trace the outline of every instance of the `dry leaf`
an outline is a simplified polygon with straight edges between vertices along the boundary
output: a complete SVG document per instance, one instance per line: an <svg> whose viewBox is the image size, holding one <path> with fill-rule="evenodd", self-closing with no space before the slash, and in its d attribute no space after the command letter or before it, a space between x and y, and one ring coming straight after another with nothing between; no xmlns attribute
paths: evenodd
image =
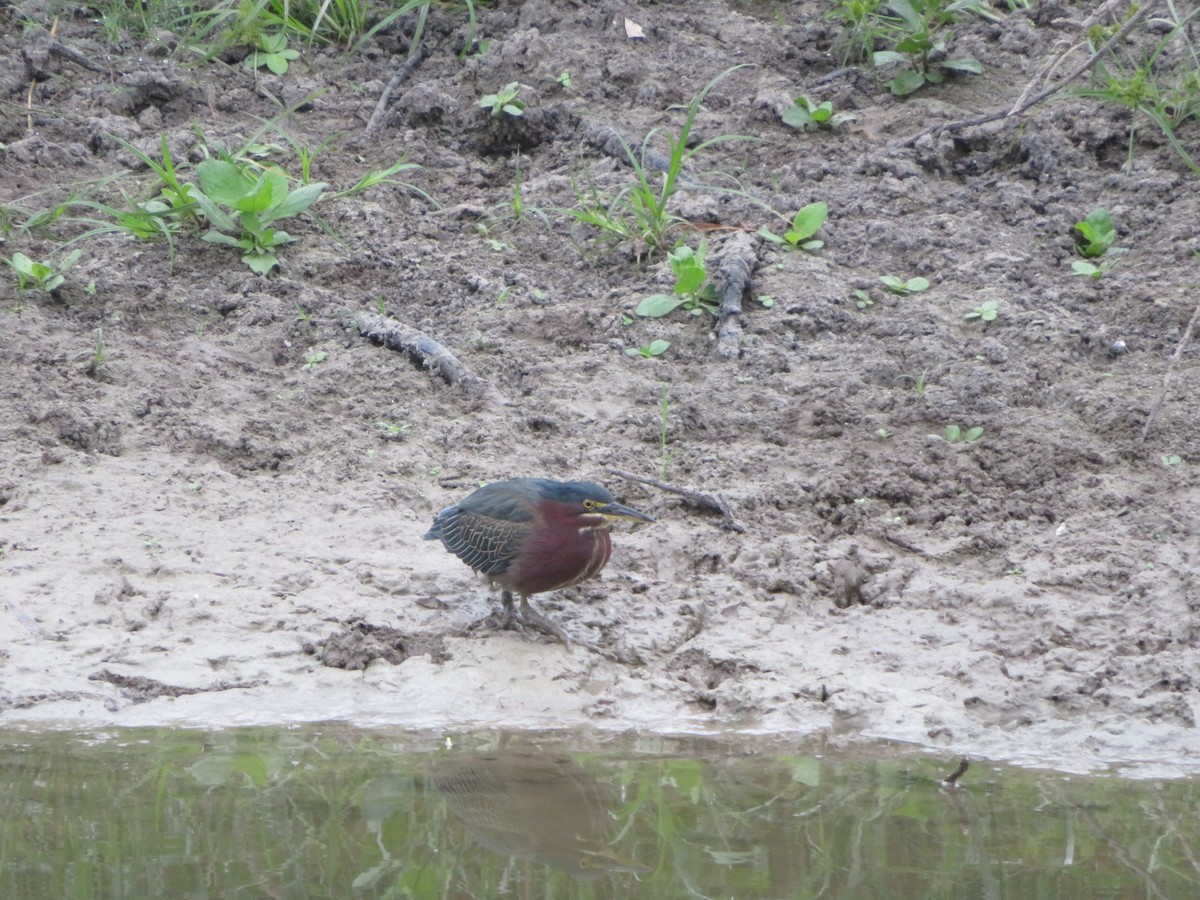
<svg viewBox="0 0 1200 900"><path fill-rule="evenodd" d="M639 24L628 18L624 18L624 24L625 30L628 38L632 40L644 39L645 36L642 28Z"/></svg>

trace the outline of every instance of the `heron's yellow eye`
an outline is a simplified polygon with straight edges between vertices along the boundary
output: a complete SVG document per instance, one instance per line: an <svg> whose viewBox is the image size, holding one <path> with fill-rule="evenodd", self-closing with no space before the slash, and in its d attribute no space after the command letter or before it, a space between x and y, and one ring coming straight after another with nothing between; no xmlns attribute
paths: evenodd
<svg viewBox="0 0 1200 900"><path fill-rule="evenodd" d="M596 501L589 499L585 499L582 505L586 510L590 510L595 509L599 505Z"/></svg>

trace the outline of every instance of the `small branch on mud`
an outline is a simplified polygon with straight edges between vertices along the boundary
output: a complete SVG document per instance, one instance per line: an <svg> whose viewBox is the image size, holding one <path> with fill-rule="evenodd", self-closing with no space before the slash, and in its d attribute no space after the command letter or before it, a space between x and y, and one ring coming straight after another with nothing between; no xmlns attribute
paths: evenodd
<svg viewBox="0 0 1200 900"><path fill-rule="evenodd" d="M1114 34L1082 63L1050 87L1030 96L1034 86L1042 82L1071 53L1077 49L1077 44L1069 47L1043 67L1027 85L1016 102L1009 109L997 111L966 119L933 125L903 140L900 145L910 147L923 137L947 131L955 132L963 129L1017 116L1058 93L1094 65L1097 60L1112 46L1123 39L1150 10L1151 4L1136 9L1118 31ZM1107 10L1113 3L1109 3L1081 25L1081 30L1086 30L1102 10Z"/></svg>
<svg viewBox="0 0 1200 900"><path fill-rule="evenodd" d="M664 172L670 170L671 162L667 157L649 147L643 146L640 160L634 154L634 144L612 126L584 119L583 124L585 139L602 152L628 165L635 166L640 163L644 168Z"/></svg>
<svg viewBox="0 0 1200 900"><path fill-rule="evenodd" d="M719 512L723 517L721 527L743 534L746 528L736 520L731 507L727 500L720 494L712 495L690 489L673 486L658 480L637 475L614 468L608 468L609 473L622 478L656 488L680 496L688 503L699 508Z"/></svg>
<svg viewBox="0 0 1200 900"><path fill-rule="evenodd" d="M393 75L383 91L367 124L365 131L365 137L370 138L377 131L381 124L392 94L397 87L412 74L424 59L424 52L419 45L406 59Z"/></svg>
<svg viewBox="0 0 1200 900"><path fill-rule="evenodd" d="M471 395L481 397L491 395L500 403L505 402L497 396L489 383L472 372L446 347L423 332L389 317L373 314L361 314L357 320L360 334L391 349L405 353L425 367L434 371L449 384L462 387Z"/></svg>
<svg viewBox="0 0 1200 900"><path fill-rule="evenodd" d="M123 695L135 703L142 703L161 696L175 697L194 694L255 687L261 685L262 681L236 682L238 683L220 682L208 687L186 687L171 685L145 676L127 675L104 670L88 675L88 680L110 683L120 689Z"/></svg>
<svg viewBox="0 0 1200 900"><path fill-rule="evenodd" d="M945 779L941 783L943 787L953 788L957 787L958 780L965 774L969 767L970 761L969 757L964 756L960 760L955 770Z"/></svg>
<svg viewBox="0 0 1200 900"><path fill-rule="evenodd" d="M750 289L751 275L758 261L757 250L757 239L751 235L738 233L731 236L722 246L719 257L719 270L722 286L717 328L718 339L714 354L719 359L728 360L738 356L742 331L742 298Z"/></svg>
<svg viewBox="0 0 1200 900"><path fill-rule="evenodd" d="M1144 444L1154 421L1165 402L1170 383L1183 353L1188 344L1200 318L1200 304L1198 304L1189 321L1182 337L1168 364L1163 380L1159 395L1149 412L1140 434L1139 443Z"/></svg>

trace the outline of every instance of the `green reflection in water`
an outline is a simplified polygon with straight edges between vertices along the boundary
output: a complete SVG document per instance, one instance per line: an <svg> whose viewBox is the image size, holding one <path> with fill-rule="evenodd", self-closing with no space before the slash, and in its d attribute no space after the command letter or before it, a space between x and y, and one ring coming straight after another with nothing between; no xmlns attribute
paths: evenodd
<svg viewBox="0 0 1200 900"><path fill-rule="evenodd" d="M579 736L486 734L445 737L325 726L292 730L260 729L216 732L136 730L94 735L0 731L0 898L282 897L793 898L1180 898L1200 896L1200 783L1088 778L976 764L956 791L938 786L948 763L886 747L869 757L822 753L818 742L790 755L755 755L736 742L625 738L587 746Z"/></svg>

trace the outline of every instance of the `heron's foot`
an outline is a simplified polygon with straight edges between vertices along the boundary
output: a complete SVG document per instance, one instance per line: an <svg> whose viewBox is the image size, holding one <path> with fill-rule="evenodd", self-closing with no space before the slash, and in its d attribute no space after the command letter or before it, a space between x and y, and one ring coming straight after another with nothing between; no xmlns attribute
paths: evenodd
<svg viewBox="0 0 1200 900"><path fill-rule="evenodd" d="M562 627L550 620L532 606L525 597L521 598L521 618L525 624L559 640L569 649L571 645L571 641L566 632Z"/></svg>

